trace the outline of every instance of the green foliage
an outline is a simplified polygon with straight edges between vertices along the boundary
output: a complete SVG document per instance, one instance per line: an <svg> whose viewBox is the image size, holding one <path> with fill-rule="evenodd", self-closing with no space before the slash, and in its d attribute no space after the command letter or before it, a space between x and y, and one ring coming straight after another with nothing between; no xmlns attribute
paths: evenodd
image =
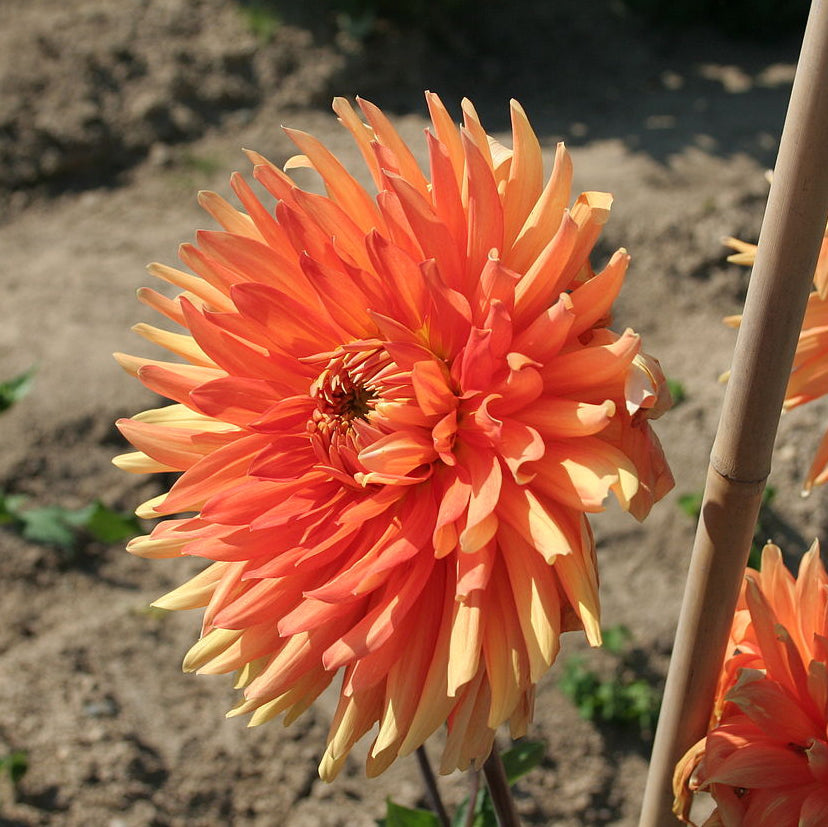
<svg viewBox="0 0 828 827"><path fill-rule="evenodd" d="M545 754L545 745L540 742L528 740L521 740L510 749L503 753L501 757L508 783L511 787L519 780L542 762Z"/></svg>
<svg viewBox="0 0 828 827"><path fill-rule="evenodd" d="M408 808L396 804L389 798L386 803L386 817L377 821L378 827L440 827L439 819L434 813L425 810Z"/></svg>
<svg viewBox="0 0 828 827"><path fill-rule="evenodd" d="M239 4L241 13L250 32L262 43L269 43L278 29L283 25L282 15L279 9L279 4L273 0L243 0Z"/></svg>
<svg viewBox="0 0 828 827"><path fill-rule="evenodd" d="M701 507L703 499L703 490L691 493L683 494L678 497L678 504L681 510L690 518L697 520L701 512Z"/></svg>
<svg viewBox="0 0 828 827"><path fill-rule="evenodd" d="M668 378L666 381L668 389L672 398L674 407L676 407L686 400L686 393L683 384L678 380Z"/></svg>
<svg viewBox="0 0 828 827"><path fill-rule="evenodd" d="M772 513L770 506L776 495L776 489L771 486L766 486L762 494L761 503L748 560L748 565L753 568L758 568L761 560L761 550L768 538L769 531L769 519ZM698 521L701 510L703 495L702 491L679 495L678 502L679 506L688 517Z"/></svg>
<svg viewBox="0 0 828 827"><path fill-rule="evenodd" d="M606 679L587 667L582 656L572 656L565 662L559 684L561 691L573 702L582 718L587 720L611 722L623 725L636 724L642 737L649 737L654 730L657 721L661 698L661 694L645 680L633 677L629 654L631 634L625 626L616 626L603 632L606 647L617 659L614 671L610 678Z"/></svg>
<svg viewBox="0 0 828 827"><path fill-rule="evenodd" d="M529 740L521 740L501 755L507 779L510 787L542 762L546 750L542 743ZM451 821L452 827L498 827L497 817L488 791L482 784L474 798L467 797L458 808ZM440 822L437 816L429 811L405 808L388 799L385 818L377 821L378 827L439 827ZM468 815L469 807L473 807L473 818L469 824Z"/></svg>
<svg viewBox="0 0 828 827"><path fill-rule="evenodd" d="M80 534L84 533L97 541L108 544L120 542L139 533L141 529L135 517L117 512L96 501L81 509L73 510L54 505L25 508L26 497L18 495L0 495L0 525L11 525L26 539L36 543L55 546L67 551L74 550Z"/></svg>
<svg viewBox="0 0 828 827"><path fill-rule="evenodd" d="M218 158L208 155L200 154L189 152L185 152L181 157L181 164L184 168L200 174L206 177L214 175L222 169L222 163Z"/></svg>
<svg viewBox="0 0 828 827"><path fill-rule="evenodd" d="M33 365L28 370L21 374L6 381L0 382L0 413L5 412L26 395L27 395L31 388L36 369Z"/></svg>
<svg viewBox="0 0 828 827"><path fill-rule="evenodd" d="M0 774L7 774L13 785L17 785L26 773L28 769L28 757L26 752L21 750L15 750L7 755L0 757Z"/></svg>

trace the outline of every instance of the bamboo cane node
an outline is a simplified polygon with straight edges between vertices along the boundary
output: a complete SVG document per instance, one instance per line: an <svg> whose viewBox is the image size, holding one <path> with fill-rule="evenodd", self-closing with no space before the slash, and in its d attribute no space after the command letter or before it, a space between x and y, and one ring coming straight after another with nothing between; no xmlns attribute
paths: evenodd
<svg viewBox="0 0 828 827"><path fill-rule="evenodd" d="M716 455L711 455L710 462L710 467L716 474L719 477L728 484L737 485L747 493L752 493L761 492L765 487L768 477L767 473L760 477L752 478L742 478L737 469L734 468L735 463L731 462L726 462Z"/></svg>

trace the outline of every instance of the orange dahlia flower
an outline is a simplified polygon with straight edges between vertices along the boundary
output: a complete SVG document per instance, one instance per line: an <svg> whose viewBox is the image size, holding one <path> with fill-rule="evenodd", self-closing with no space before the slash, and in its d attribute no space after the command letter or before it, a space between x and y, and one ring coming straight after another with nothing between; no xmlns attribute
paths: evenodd
<svg viewBox="0 0 828 827"><path fill-rule="evenodd" d="M609 194L584 192L569 210L571 161L561 144L550 181L544 186L540 145L519 104L512 103L513 150L487 137L470 103L463 102L464 127L457 129L436 94L426 95L434 132L426 132L430 181L380 109L359 101L367 125L342 98L333 107L361 151L379 193L373 198L320 142L304 132L286 130L301 152L285 165L317 170L328 197L300 190L284 172L253 152L253 176L277 201L267 209L238 173L230 181L246 214L209 192L200 201L225 230L198 233L198 246L183 244L180 258L197 276L157 264L150 271L184 291L173 300L143 289L141 299L189 331L186 336L139 324L137 332L183 358L183 364L120 356L122 366L175 404L120 421L119 428L138 450L116 461L135 472L183 472L170 491L138 508L141 517L174 516L128 546L133 553L150 558L196 555L213 561L202 573L155 603L166 609L205 607L202 637L185 658L184 668L205 673L235 672L244 697L230 715L252 713L251 725L282 713L291 722L341 673L340 698L319 773L335 777L355 741L378 723L366 770L375 775L448 722L443 772L486 759L497 726L508 720L519 735L532 717L533 687L556 657L561 631L582 627L592 645L600 642L598 588L594 547L586 512L600 511L610 490L639 519L671 487L672 479L648 420L668 404L661 372L630 329L619 335L606 327L630 257L621 249L597 275L587 258L610 211Z"/></svg>
<svg viewBox="0 0 828 827"><path fill-rule="evenodd" d="M828 393L828 227L826 229L814 275L815 290L810 294L799 338L783 405L784 411L817 399ZM814 486L828 482L828 430L823 436L803 486L806 493ZM727 237L723 242L738 252L727 259L732 262L752 266L754 262L757 246ZM741 314L725 318L725 323L737 328L741 321Z"/></svg>
<svg viewBox="0 0 828 827"><path fill-rule="evenodd" d="M784 566L780 550L769 543L762 552L761 573L748 568L733 623L727 655L720 678L709 733L679 761L674 779L675 811L682 821L688 822L693 790L708 790L718 806L705 827L824 827L828 822L828 580L816 542L802 559L796 581Z"/></svg>

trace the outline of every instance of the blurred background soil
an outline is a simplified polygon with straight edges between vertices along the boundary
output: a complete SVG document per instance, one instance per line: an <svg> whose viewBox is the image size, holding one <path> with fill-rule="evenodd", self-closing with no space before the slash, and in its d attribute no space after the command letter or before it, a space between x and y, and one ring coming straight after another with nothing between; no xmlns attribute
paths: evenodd
<svg viewBox="0 0 828 827"><path fill-rule="evenodd" d="M510 96L522 101L550 160L557 141L566 140L575 160L576 188L612 191L617 200L592 264L600 266L617 246L627 247L634 259L613 327L633 326L663 366L681 400L657 426L678 484L642 527L613 506L595 520L602 576L603 626L629 628L622 655L588 651L576 633L539 689L533 737L547 744L546 759L520 785L517 803L527 825L635 825L651 737L647 722L582 718L563 688L581 673L615 684L639 681L658 694L666 668L693 534L692 497L701 489L735 334L720 319L741 310L749 271L725 262L724 234L756 241L767 191L763 173L774 161L804 22L800 3L674 3L666 20L648 0L436 2L240 3L223 0L0 0L0 383L37 366L30 392L0 416L0 714L0 824L127 827L179 825L374 825L388 795L408 806L425 803L413 759L403 759L377 781L363 779L359 748L336 783L324 785L315 774L332 708L327 699L286 730L276 722L252 731L222 715L234 702L229 679L182 675L178 664L197 633L199 617L148 609L149 602L200 568L198 560L144 562L92 531L66 528L71 537L36 543L8 508L83 510L99 499L103 508L123 514L162 489L163 480L129 476L111 467L110 458L125 448L112 422L159 401L116 368L112 350L152 354L128 329L138 321L158 322L132 297L151 280L142 267L152 259L174 264L177 245L211 223L194 202L197 189L214 189L229 197L228 174L248 167L240 148L253 147L280 164L292 153L280 123L313 132L355 170L362 164L328 107L333 95L363 95L384 108L423 158L424 88L437 91L458 119L460 98L472 98L489 132L504 137ZM763 513L759 535L777 540L793 562L828 525L825 492L802 499L798 492L826 417L819 404L783 416L771 482L776 494ZM442 782L451 805L463 797L469 780L459 774Z"/></svg>

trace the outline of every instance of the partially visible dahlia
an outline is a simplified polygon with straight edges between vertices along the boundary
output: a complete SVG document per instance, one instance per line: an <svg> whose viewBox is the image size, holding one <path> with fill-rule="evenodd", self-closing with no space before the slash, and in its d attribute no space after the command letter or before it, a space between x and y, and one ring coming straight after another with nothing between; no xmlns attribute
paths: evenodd
<svg viewBox="0 0 828 827"><path fill-rule="evenodd" d="M814 275L815 290L810 294L794 358L790 379L787 386L783 409L787 410L817 399L828 393L828 228L826 228ZM825 431L803 486L806 493L814 486L828 482L828 431ZM757 246L732 238L726 238L723 242L738 252L727 259L732 262L752 266L755 259ZM726 317L724 322L737 328L741 321L741 315Z"/></svg>
<svg viewBox="0 0 828 827"><path fill-rule="evenodd" d="M282 713L291 722L341 673L339 700L319 773L333 779L356 741L378 723L366 770L375 776L448 722L442 772L485 760L497 726L508 720L515 735L524 733L532 714L534 686L557 656L560 632L582 627L593 646L601 642L595 549L586 513L599 511L610 490L640 520L673 483L649 420L670 404L657 362L643 354L637 334L608 330L610 310L630 260L622 249L595 275L588 257L611 208L609 194L584 192L570 209L571 162L560 144L551 178L544 187L540 145L519 104L512 102L513 149L487 137L470 103L463 102L464 127L457 129L437 95L426 95L434 130L426 133L430 180L379 108L360 100L367 125L343 98L333 106L364 158L379 193L373 198L320 142L304 132L286 130L301 152L285 168L310 167L322 176L328 197L307 193L260 155L250 152L254 177L277 202L266 208L238 173L230 180L245 214L213 193L201 193L201 204L225 229L198 233L198 246L183 244L180 258L197 276L155 264L150 272L184 290L174 300L144 289L140 299L189 331L185 336L138 324L137 332L183 358L184 363L120 356L121 365L174 404L118 423L138 451L116 459L131 472L183 472L170 491L137 509L142 517L179 515L129 543L130 552L151 558L197 555L213 561L203 572L155 603L166 609L205 608L202 637L186 656L183 668L208 673L234 672L244 697L229 714L251 713L254 726Z"/></svg>
<svg viewBox="0 0 828 827"><path fill-rule="evenodd" d="M734 619L707 737L691 748L677 766L674 782L675 813L688 824L693 790L709 790L718 806L704 827L824 827L828 822L828 580L816 542L802 559L796 581L784 566L780 550L769 543L762 552L761 573L748 568Z"/></svg>

